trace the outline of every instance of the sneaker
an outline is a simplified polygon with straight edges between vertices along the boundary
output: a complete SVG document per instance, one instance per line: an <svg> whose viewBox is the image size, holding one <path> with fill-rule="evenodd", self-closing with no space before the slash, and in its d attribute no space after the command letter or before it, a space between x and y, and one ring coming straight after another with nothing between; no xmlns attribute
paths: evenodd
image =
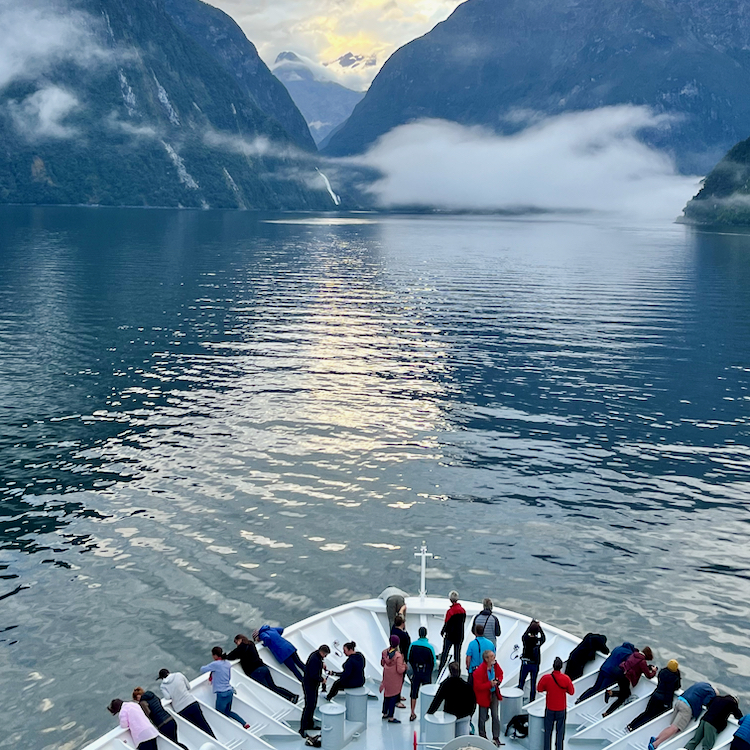
<svg viewBox="0 0 750 750"><path fill-rule="evenodd" d="M655 750L654 743L656 738L655 737L651 737L649 741L648 748L648 750Z"/></svg>
<svg viewBox="0 0 750 750"><path fill-rule="evenodd" d="M243 728L247 730L250 729L251 724L245 724L244 723Z"/></svg>

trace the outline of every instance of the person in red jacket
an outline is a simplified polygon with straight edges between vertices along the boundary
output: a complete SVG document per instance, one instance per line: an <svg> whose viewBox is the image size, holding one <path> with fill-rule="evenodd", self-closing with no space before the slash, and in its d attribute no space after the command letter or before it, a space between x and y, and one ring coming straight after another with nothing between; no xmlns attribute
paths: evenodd
<svg viewBox="0 0 750 750"><path fill-rule="evenodd" d="M642 652L637 650L619 665L622 672L617 678L618 690L605 690L605 702L608 702L610 698L616 696L617 700L601 715L605 718L626 702L643 674L649 679L653 678L657 672L657 666L647 664L654 659L651 648L646 646Z"/></svg>
<svg viewBox="0 0 750 750"><path fill-rule="evenodd" d="M444 638L443 650L440 659L438 671L442 673L452 646L454 653L454 661L460 662L460 656L461 648L464 638L464 630L465 626L466 612L462 605L458 601L458 592L450 591L449 598L451 605L445 614L445 621L440 633Z"/></svg>
<svg viewBox="0 0 750 750"><path fill-rule="evenodd" d="M482 653L482 664L473 671L473 687L479 709L478 730L481 737L486 738L486 721L490 712L492 716L492 725L493 741L496 746L504 744L500 740L499 702L502 698L500 688L503 678L503 672L500 666L496 661L495 653L488 649Z"/></svg>
<svg viewBox="0 0 750 750"><path fill-rule="evenodd" d="M546 693L546 707L544 721L544 750L551 750L553 727L556 732L556 750L562 750L565 732L565 726L567 703L567 695L575 694L575 689L570 678L561 672L563 664L560 657L555 657L553 664L553 673L544 675L539 681L536 691Z"/></svg>

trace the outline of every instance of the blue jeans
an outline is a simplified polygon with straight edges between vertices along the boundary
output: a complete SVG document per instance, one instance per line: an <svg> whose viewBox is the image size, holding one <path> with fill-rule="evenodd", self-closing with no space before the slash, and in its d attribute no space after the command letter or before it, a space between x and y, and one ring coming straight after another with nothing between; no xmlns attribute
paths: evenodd
<svg viewBox="0 0 750 750"><path fill-rule="evenodd" d="M230 689L229 691L217 692L215 695L216 702L215 707L217 711L233 719L245 727L247 723L242 717L232 711L233 692Z"/></svg>
<svg viewBox="0 0 750 750"><path fill-rule="evenodd" d="M562 750L565 731L566 710L556 711L546 709L544 719L544 750L551 750L552 736L553 726L556 734L555 742L556 750Z"/></svg>
<svg viewBox="0 0 750 750"><path fill-rule="evenodd" d="M537 679L540 666L538 664L526 661L522 661L519 679L518 688L523 689L524 687L527 675L531 677L530 696L530 701L534 701L536 696Z"/></svg>

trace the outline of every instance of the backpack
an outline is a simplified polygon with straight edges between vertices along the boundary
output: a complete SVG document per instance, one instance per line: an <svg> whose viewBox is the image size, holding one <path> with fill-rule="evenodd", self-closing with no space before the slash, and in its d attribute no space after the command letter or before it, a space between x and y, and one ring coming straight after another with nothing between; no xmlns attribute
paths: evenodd
<svg viewBox="0 0 750 750"><path fill-rule="evenodd" d="M512 730L513 732L512 739L524 738L528 736L528 714L520 714L511 718L508 723L506 729L505 734L506 738Z"/></svg>

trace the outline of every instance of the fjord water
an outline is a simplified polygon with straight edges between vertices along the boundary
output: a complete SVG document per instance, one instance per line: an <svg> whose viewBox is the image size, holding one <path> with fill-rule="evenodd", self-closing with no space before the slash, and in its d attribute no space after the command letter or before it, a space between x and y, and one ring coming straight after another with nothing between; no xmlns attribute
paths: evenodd
<svg viewBox="0 0 750 750"><path fill-rule="evenodd" d="M268 621L285 624L345 601L377 594L390 583L415 592L419 576L413 552L423 539L439 558L430 563L429 590L437 595L455 587L465 599L490 595L499 603L582 634L590 630L654 647L659 664L678 657L687 681L702 675L738 693L747 709L749 581L750 236L701 233L678 225L635 226L616 220L349 215L345 216L5 207L0 210L0 592L0 699L3 709L0 748L76 748L114 725L104 706L137 685L154 686L159 667L195 674L212 647Z"/></svg>

